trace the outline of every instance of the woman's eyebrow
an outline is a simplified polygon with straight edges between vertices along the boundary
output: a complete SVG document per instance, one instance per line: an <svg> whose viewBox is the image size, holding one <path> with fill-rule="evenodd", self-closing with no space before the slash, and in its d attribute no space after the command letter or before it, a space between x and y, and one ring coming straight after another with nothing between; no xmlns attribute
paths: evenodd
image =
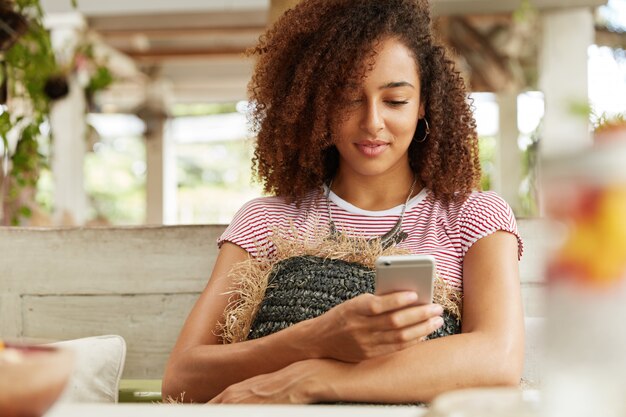
<svg viewBox="0 0 626 417"><path fill-rule="evenodd" d="M414 86L408 82L404 81L399 81L397 82L390 82L379 87L379 89L397 88L400 87L409 87L414 88Z"/></svg>

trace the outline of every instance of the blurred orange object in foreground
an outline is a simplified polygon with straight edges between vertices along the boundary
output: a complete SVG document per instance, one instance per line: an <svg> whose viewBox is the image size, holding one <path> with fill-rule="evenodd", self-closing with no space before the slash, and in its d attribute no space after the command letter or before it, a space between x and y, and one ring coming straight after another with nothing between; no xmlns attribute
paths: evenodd
<svg viewBox="0 0 626 417"><path fill-rule="evenodd" d="M71 351L50 347L8 344L0 342L0 417L41 417L57 399L63 391L73 368L73 355Z"/></svg>
<svg viewBox="0 0 626 417"><path fill-rule="evenodd" d="M561 214L569 224L570 232L565 242L550 264L548 273L549 279L571 279L581 282L601 286L610 285L620 280L626 276L626 186L610 186L604 187L579 185L578 200L571 199L567 208L560 208Z"/></svg>
<svg viewBox="0 0 626 417"><path fill-rule="evenodd" d="M547 276L550 282L568 282L588 288L607 289L626 280L626 119L621 115L613 117L602 116L594 134L594 145L582 152L557 157L544 163L544 191L546 212L556 222L566 227L567 232L560 248L552 257L548 265Z"/></svg>

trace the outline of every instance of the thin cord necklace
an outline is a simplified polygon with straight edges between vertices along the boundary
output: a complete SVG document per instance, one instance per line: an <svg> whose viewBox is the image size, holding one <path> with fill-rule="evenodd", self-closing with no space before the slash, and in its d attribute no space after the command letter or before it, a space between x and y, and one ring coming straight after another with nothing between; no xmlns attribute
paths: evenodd
<svg viewBox="0 0 626 417"><path fill-rule="evenodd" d="M384 250L403 241L408 237L407 233L403 231L401 227L407 205L413 193L417 180L415 177L408 192L407 198L402 207L401 213L396 223L390 230L380 237L375 237L368 239L368 242L372 242L376 240L380 240L380 244ZM334 241L343 234L338 230L332 216L330 203L330 199L329 197L332 185L332 179L328 186L325 194L329 219L330 236Z"/></svg>

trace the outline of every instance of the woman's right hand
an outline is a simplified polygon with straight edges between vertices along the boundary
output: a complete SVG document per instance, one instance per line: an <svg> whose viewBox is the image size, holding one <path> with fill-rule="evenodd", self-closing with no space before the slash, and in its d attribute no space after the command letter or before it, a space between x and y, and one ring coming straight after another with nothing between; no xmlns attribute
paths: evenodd
<svg viewBox="0 0 626 417"><path fill-rule="evenodd" d="M398 292L384 295L363 294L338 305L322 315L310 321L312 331L310 335L318 349L319 357L335 359L346 362L358 362L398 351L419 343L423 338L443 325L443 308L437 304L414 306L418 295L414 292Z"/></svg>

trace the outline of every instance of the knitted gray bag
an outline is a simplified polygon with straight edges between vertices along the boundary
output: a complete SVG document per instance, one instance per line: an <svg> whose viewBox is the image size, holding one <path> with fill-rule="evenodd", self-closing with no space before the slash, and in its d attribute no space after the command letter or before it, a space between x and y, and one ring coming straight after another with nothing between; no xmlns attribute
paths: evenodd
<svg viewBox="0 0 626 417"><path fill-rule="evenodd" d="M319 316L338 304L364 293L374 293L375 270L358 263L307 255L291 257L278 262L272 268L264 297L252 324L248 339L260 338L286 328L298 322ZM430 339L460 333L460 321L446 309L443 316L445 324L426 338Z"/></svg>

